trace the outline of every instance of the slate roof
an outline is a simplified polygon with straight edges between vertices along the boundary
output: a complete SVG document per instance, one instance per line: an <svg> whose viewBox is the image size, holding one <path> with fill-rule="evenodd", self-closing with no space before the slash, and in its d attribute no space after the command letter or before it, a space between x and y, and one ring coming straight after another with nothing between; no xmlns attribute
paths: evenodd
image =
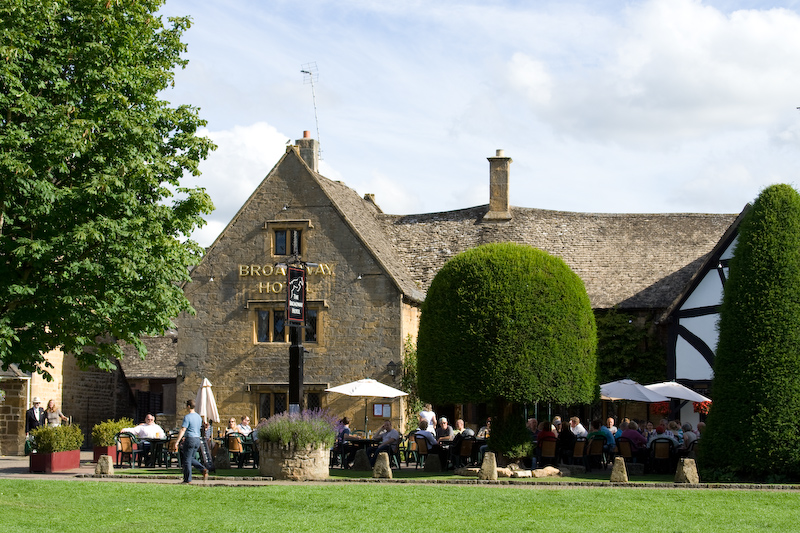
<svg viewBox="0 0 800 533"><path fill-rule="evenodd" d="M165 336L151 337L143 337L142 339L147 349L147 354L144 360L139 357L134 347L128 344L120 343L125 355L118 363L121 367L127 379L174 379L176 375L176 366L178 362L177 343L178 332L174 329L166 332Z"/></svg>
<svg viewBox="0 0 800 533"><path fill-rule="evenodd" d="M584 280L593 308L665 308L678 296L708 254L738 215L726 214L615 214L579 213L512 207L512 220L505 222L481 222L483 215L489 209L486 205L457 211L404 216L376 214L376 218L382 223L395 254L419 284L426 290L435 274L450 257L467 249L486 243L503 241L525 243L562 258Z"/></svg>

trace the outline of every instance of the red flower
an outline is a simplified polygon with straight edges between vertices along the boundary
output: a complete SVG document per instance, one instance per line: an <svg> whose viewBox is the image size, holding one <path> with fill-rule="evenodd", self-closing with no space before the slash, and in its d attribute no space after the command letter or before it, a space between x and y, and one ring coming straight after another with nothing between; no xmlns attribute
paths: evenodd
<svg viewBox="0 0 800 533"><path fill-rule="evenodd" d="M708 416L711 404L711 401L706 401L704 402L693 402L694 412L703 414Z"/></svg>
<svg viewBox="0 0 800 533"><path fill-rule="evenodd" d="M662 416L668 416L671 412L670 402L659 402L651 404L651 412L657 415Z"/></svg>

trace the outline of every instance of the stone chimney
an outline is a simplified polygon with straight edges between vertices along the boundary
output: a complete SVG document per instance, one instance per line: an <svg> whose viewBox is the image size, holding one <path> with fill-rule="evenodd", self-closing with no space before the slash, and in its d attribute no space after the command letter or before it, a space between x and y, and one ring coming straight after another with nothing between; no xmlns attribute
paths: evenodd
<svg viewBox="0 0 800 533"><path fill-rule="evenodd" d="M310 138L310 131L303 131L303 138L296 141L299 151L301 157L314 172L318 172L319 162L319 144L317 140Z"/></svg>
<svg viewBox="0 0 800 533"><path fill-rule="evenodd" d="M489 208L488 212L484 215L483 220L492 221L507 221L512 219L511 215L509 201L509 170L512 159L504 156L504 152L501 148L496 151L496 156L487 158L490 163L490 195Z"/></svg>

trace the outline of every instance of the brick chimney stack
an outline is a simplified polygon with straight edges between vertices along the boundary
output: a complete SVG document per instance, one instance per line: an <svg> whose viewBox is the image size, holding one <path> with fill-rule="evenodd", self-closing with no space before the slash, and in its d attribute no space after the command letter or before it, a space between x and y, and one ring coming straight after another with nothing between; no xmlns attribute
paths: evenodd
<svg viewBox="0 0 800 533"><path fill-rule="evenodd" d="M310 138L310 131L303 131L303 138L296 141L299 151L301 157L314 172L318 172L319 164L319 144L317 140Z"/></svg>
<svg viewBox="0 0 800 533"><path fill-rule="evenodd" d="M489 208L488 212L484 215L483 220L490 221L507 221L512 219L509 201L510 196L509 189L509 170L512 159L504 156L504 152L501 148L496 151L496 156L487 158L490 163L490 195Z"/></svg>

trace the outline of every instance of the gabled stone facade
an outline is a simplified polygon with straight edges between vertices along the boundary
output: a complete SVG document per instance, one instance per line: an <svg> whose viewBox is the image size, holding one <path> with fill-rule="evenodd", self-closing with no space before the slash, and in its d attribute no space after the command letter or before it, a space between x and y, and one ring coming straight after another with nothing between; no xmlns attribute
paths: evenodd
<svg viewBox="0 0 800 533"><path fill-rule="evenodd" d="M223 421L246 414L255 420L286 408L289 377L289 337L275 341L274 321L286 304L286 263L290 259L293 232L299 232L300 259L308 263L307 306L316 316L314 340L306 342L304 382L309 406L321 406L351 418L354 430L362 428L365 405L370 419L369 428L375 430L386 417L374 417L388 405L393 422L402 426L402 401L355 398L325 393L323 389L367 377L392 385L386 364L401 361L405 335L416 336L420 305L432 278L447 260L458 253L483 243L507 241L526 243L560 257L583 279L594 307L660 313L673 302L736 216L705 214L601 214L561 212L509 206L509 159L501 152L489 158L492 182L490 204L451 212L403 216L384 214L370 194L363 198L343 184L317 174L317 142L307 137L291 146L214 243L183 289L198 314L178 317L178 360L186 365L186 379L177 383L177 406L195 395L204 376L211 381Z"/></svg>

